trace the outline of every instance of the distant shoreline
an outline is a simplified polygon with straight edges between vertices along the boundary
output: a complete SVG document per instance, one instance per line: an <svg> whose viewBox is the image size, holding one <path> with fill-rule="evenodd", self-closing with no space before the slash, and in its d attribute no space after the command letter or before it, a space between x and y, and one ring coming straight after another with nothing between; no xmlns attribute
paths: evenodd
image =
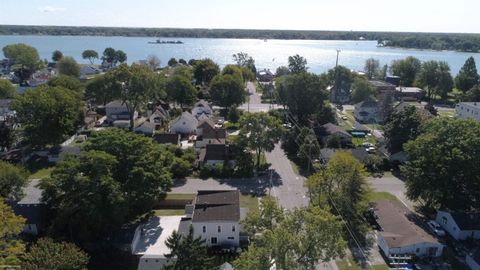
<svg viewBox="0 0 480 270"><path fill-rule="evenodd" d="M425 33L403 32L381 32L359 31L329 31L307 30L265 30L231 29L207 29L195 28L191 29L183 28L141 28L119 27L93 27L71 26L35 26L13 25L0 25L0 35L16 35L23 36L27 35L44 36L104 36L139 37L186 38L262 39L297 40L337 40L360 41L364 40L381 42L388 41L387 48L421 49L419 50L452 51L475 53L480 52L480 34L456 33Z"/></svg>

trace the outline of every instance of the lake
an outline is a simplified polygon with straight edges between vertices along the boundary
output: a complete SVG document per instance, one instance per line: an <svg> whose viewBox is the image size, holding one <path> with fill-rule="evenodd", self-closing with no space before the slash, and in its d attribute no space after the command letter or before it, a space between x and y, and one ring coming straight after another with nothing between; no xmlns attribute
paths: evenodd
<svg viewBox="0 0 480 270"><path fill-rule="evenodd" d="M96 50L100 55L107 46L122 50L127 53L129 63L146 58L149 55L156 55L161 61L163 67L171 57L188 59L211 58L222 66L233 63L232 54L240 52L246 52L255 59L257 69L267 68L274 70L279 66L287 64L288 56L299 54L307 59L309 70L315 73L322 73L335 66L337 48L341 51L339 57L339 64L355 70L362 70L366 59L371 58L379 59L381 65L390 64L394 60L414 56L423 61L434 60L445 61L449 63L454 77L468 57L473 55L477 63L480 63L480 54L465 53L448 51L438 51L385 48L376 47L377 41L340 41L318 40L278 40L234 39L188 38L170 38L162 40L181 40L185 44L148 44L156 39L148 37L59 36L0 36L0 47L10 44L19 43L25 43L37 48L42 59L51 59L52 51L61 50L65 56L72 56L80 63L88 64L88 60L81 59L81 53L87 49Z"/></svg>

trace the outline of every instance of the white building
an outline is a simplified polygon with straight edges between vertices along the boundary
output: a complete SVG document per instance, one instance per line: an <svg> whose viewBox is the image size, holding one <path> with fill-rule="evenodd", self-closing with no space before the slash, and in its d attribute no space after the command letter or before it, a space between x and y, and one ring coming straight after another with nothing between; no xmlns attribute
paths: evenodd
<svg viewBox="0 0 480 270"><path fill-rule="evenodd" d="M365 123L378 123L382 121L379 111L379 103L376 101L364 101L354 105L354 115L356 119L360 122Z"/></svg>
<svg viewBox="0 0 480 270"><path fill-rule="evenodd" d="M400 203L386 200L382 200L377 202L375 206L375 213L378 218L378 223L382 229L377 232L377 244L386 256L394 263L399 258L410 258L413 256L429 256L438 257L442 255L443 250L443 246L437 239L422 228L413 222L412 218L408 219L407 215L412 214L407 208Z"/></svg>
<svg viewBox="0 0 480 270"><path fill-rule="evenodd" d="M115 100L105 105L106 116L109 123L113 123L114 121L121 120L128 120L130 119L129 112L125 103L120 100ZM138 112L134 112L134 119L138 117Z"/></svg>
<svg viewBox="0 0 480 270"><path fill-rule="evenodd" d="M192 114L196 117L198 118L200 115L205 114L209 117L210 117L213 115L213 111L207 101L203 100L199 100L199 101L195 103L192 109Z"/></svg>
<svg viewBox="0 0 480 270"><path fill-rule="evenodd" d="M459 240L465 240L469 238L480 239L480 213L471 213L451 212L439 210L437 213L436 220L454 239Z"/></svg>
<svg viewBox="0 0 480 270"><path fill-rule="evenodd" d="M456 110L456 115L460 118L471 118L475 120L480 122L480 102L461 102L456 105L455 112Z"/></svg>
<svg viewBox="0 0 480 270"><path fill-rule="evenodd" d="M195 134L198 123L198 121L191 113L187 112L183 112L182 115L173 120L171 125L170 130L171 133L188 135Z"/></svg>
<svg viewBox="0 0 480 270"><path fill-rule="evenodd" d="M470 270L480 270L480 248L477 248L477 250L471 253L466 255L466 263Z"/></svg>
<svg viewBox="0 0 480 270"><path fill-rule="evenodd" d="M198 191L192 207L193 213L186 216L191 216L195 237L200 237L206 240L206 244L211 247L212 246L239 247L240 233L240 204L239 202L240 194L238 190L218 190L214 191Z"/></svg>

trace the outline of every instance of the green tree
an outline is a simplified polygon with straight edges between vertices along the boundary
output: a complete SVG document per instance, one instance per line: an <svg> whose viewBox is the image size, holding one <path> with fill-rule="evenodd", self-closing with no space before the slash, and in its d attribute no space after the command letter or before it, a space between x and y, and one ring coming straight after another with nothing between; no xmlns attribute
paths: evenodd
<svg viewBox="0 0 480 270"><path fill-rule="evenodd" d="M118 164L115 156L99 151L88 151L82 156L68 156L60 162L52 173L51 178L43 180L42 187L45 191L43 198L53 213L52 228L56 234L69 237L71 241L82 244L104 239L110 235L111 231L118 228L125 222L124 199L120 184L113 177L113 171Z"/></svg>
<svg viewBox="0 0 480 270"><path fill-rule="evenodd" d="M52 61L56 62L60 61L63 57L63 53L61 51L57 50L55 50L52 54Z"/></svg>
<svg viewBox="0 0 480 270"><path fill-rule="evenodd" d="M167 64L168 64L168 66L172 67L178 64L177 60L176 59L172 57L173 58L170 58Z"/></svg>
<svg viewBox="0 0 480 270"><path fill-rule="evenodd" d="M202 270L214 269L213 258L209 254L204 240L200 237L194 238L193 226L190 226L188 234L184 237L175 230L166 242L166 246L170 249L170 253L164 256L169 259L174 258L176 259L170 264L163 268L167 270L191 270L195 269Z"/></svg>
<svg viewBox="0 0 480 270"><path fill-rule="evenodd" d="M212 60L207 58L208 59L199 60L195 61L195 62L193 66L193 74L197 84L209 84L212 79L217 75L220 73L220 69L218 65Z"/></svg>
<svg viewBox="0 0 480 270"><path fill-rule="evenodd" d="M14 142L16 138L16 132L15 127L13 121L9 120L8 121L4 121L0 122L0 146L4 151L9 149L12 145Z"/></svg>
<svg viewBox="0 0 480 270"><path fill-rule="evenodd" d="M78 94L83 95L84 88L81 82L76 78L71 76L64 75L60 75L58 76L52 77L52 78L48 80L47 84L52 87L59 87L71 90Z"/></svg>
<svg viewBox="0 0 480 270"><path fill-rule="evenodd" d="M369 229L361 217L363 213L368 207L367 198L369 190L366 180L365 181L366 172L363 164L356 159L349 152L339 151L334 154L325 168L307 179L307 183L308 191L313 205L329 209L336 215L342 215L344 219L348 221L349 225L353 232L360 241L365 242L365 237L366 233Z"/></svg>
<svg viewBox="0 0 480 270"><path fill-rule="evenodd" d="M239 78L243 81L245 82L243 75L242 69L240 66L236 65L226 65L223 69L221 75L232 75Z"/></svg>
<svg viewBox="0 0 480 270"><path fill-rule="evenodd" d="M358 103L363 101L370 100L375 98L375 91L368 82L367 80L360 78L355 78L353 84L352 83L351 101L354 103Z"/></svg>
<svg viewBox="0 0 480 270"><path fill-rule="evenodd" d="M413 106L409 106L403 110L393 113L389 118L386 123L384 127L384 131L386 139L387 147L390 153L396 153L403 150L403 145L407 142L416 139L421 132L422 125L426 120L426 116L424 116Z"/></svg>
<svg viewBox="0 0 480 270"><path fill-rule="evenodd" d="M85 95L86 100L90 100L96 103L105 105L109 102L114 100L120 98L121 85L115 78L114 71L109 71L103 75L97 76L88 82L86 86Z"/></svg>
<svg viewBox="0 0 480 270"><path fill-rule="evenodd" d="M247 68L248 69L255 74L256 72L255 60L250 56L246 53L242 52L238 53L233 55L233 59L236 64L241 67Z"/></svg>
<svg viewBox="0 0 480 270"><path fill-rule="evenodd" d="M86 50L82 52L82 58L84 59L88 59L93 66L95 59L98 59L99 57L99 55L97 51L93 50Z"/></svg>
<svg viewBox="0 0 480 270"><path fill-rule="evenodd" d="M38 52L35 48L22 43L8 45L3 48L4 56L9 59L9 63L15 73L20 79L21 83L25 82L32 74L43 66L43 63L40 59Z"/></svg>
<svg viewBox="0 0 480 270"><path fill-rule="evenodd" d="M113 177L121 186L121 190L127 206L127 218L130 220L151 210L156 203L163 198L163 194L168 190L172 183L170 171L173 155L161 146L155 143L150 139L144 136L118 129L112 129L94 133L89 139L89 143L85 148L86 151L92 150L103 151L115 157L119 163L112 169Z"/></svg>
<svg viewBox="0 0 480 270"><path fill-rule="evenodd" d="M465 101L476 102L480 100L480 85L477 84L468 91L466 93L463 98L464 100Z"/></svg>
<svg viewBox="0 0 480 270"><path fill-rule="evenodd" d="M59 74L70 76L77 78L80 76L80 67L77 63L74 58L67 56L61 59L56 65L59 72Z"/></svg>
<svg viewBox="0 0 480 270"><path fill-rule="evenodd" d="M160 60L156 55L149 55L146 60L148 67L153 71L154 71L160 68L161 61Z"/></svg>
<svg viewBox="0 0 480 270"><path fill-rule="evenodd" d="M275 76L278 77L288 75L290 74L290 69L288 67L284 66L281 66L276 69Z"/></svg>
<svg viewBox="0 0 480 270"><path fill-rule="evenodd" d="M329 85L331 85L336 88L346 90L344 91L350 92L352 83L353 83L354 79L354 74L347 68L343 66L339 65L339 66L329 70L327 76L329 83Z"/></svg>
<svg viewBox="0 0 480 270"><path fill-rule="evenodd" d="M22 216L16 216L10 206L6 204L4 198L0 198L0 228L2 228L0 231L0 265L20 265L20 260L24 253L25 249L23 242L19 239L19 235L22 231L24 226L25 220Z"/></svg>
<svg viewBox="0 0 480 270"><path fill-rule="evenodd" d="M192 163L188 161L181 158L180 158L175 157L171 165L171 172L174 178L178 179L187 177L189 175L192 168Z"/></svg>
<svg viewBox="0 0 480 270"><path fill-rule="evenodd" d="M257 167L259 167L261 154L266 151L270 152L274 149L275 145L280 140L283 130L280 121L274 117L262 112L253 114L248 113L242 116L240 123L241 128L239 133L240 139L244 141L247 148L256 153Z"/></svg>
<svg viewBox="0 0 480 270"><path fill-rule="evenodd" d="M401 169L406 180L407 196L411 199L420 200L428 206L457 210L480 210L480 191L478 183L480 183L480 166L478 166L478 154L480 150L480 123L470 119L436 118L423 128L423 132L416 139L405 144L404 148L410 159Z"/></svg>
<svg viewBox="0 0 480 270"><path fill-rule="evenodd" d="M480 83L480 75L479 75L477 70L475 61L473 57L469 57L466 61L464 65L460 70L458 74L455 79L455 86L459 89L465 93L465 92L469 90L475 85Z"/></svg>
<svg viewBox="0 0 480 270"><path fill-rule="evenodd" d="M288 67L291 73L306 73L308 68L306 67L307 63L307 60L303 57L297 54L298 55L290 56L288 58Z"/></svg>
<svg viewBox="0 0 480 270"><path fill-rule="evenodd" d="M261 233L267 230L272 230L275 224L281 222L285 217L284 213L281 207L279 206L274 198L269 196L265 196L260 202L260 211L249 212L246 218L242 222L243 230L248 233L251 238L257 233Z"/></svg>
<svg viewBox="0 0 480 270"><path fill-rule="evenodd" d="M34 146L45 146L51 144L59 144L76 132L77 128L82 123L83 107L82 102L77 94L67 89L59 87L41 86L32 90L28 90L25 94L17 96L13 102L12 107L16 111L19 122L23 124L25 136L28 142Z"/></svg>
<svg viewBox="0 0 480 270"><path fill-rule="evenodd" d="M226 74L228 75L218 75L212 80L210 90L210 94L213 104L227 109L231 107L237 107L245 102L247 94L244 89L244 85L242 81L241 77L234 75Z"/></svg>
<svg viewBox="0 0 480 270"><path fill-rule="evenodd" d="M420 70L417 75L416 83L427 90L427 96L430 100L434 94L440 95L442 99L446 99L448 97L448 93L452 90L453 86L453 80L450 74L450 69L448 63L444 62L428 61L423 63Z"/></svg>
<svg viewBox="0 0 480 270"><path fill-rule="evenodd" d="M454 80L450 72L450 67L447 62L440 61L438 65L437 75L438 77L438 83L436 89L436 94L440 96L442 100L446 100L448 97L448 93L449 93L453 90L454 84Z"/></svg>
<svg viewBox="0 0 480 270"><path fill-rule="evenodd" d="M89 257L86 253L73 244L65 242L56 242L49 238L41 238L31 247L29 252L24 256L22 267L28 270L38 270L42 269L59 270L69 269L70 270L86 270L88 265Z"/></svg>
<svg viewBox="0 0 480 270"><path fill-rule="evenodd" d="M16 89L9 80L0 79L0 99L10 99L14 97L17 93L16 94Z"/></svg>
<svg viewBox="0 0 480 270"><path fill-rule="evenodd" d="M392 74L400 77L400 84L403 86L412 86L414 82L418 72L420 71L421 65L421 61L414 57L410 56L405 59L399 60L394 60L391 65L390 69Z"/></svg>
<svg viewBox="0 0 480 270"><path fill-rule="evenodd" d="M28 174L25 169L0 160L0 197L10 199L19 200L24 196L22 189L27 183Z"/></svg>
<svg viewBox="0 0 480 270"><path fill-rule="evenodd" d="M380 65L379 61L373 58L370 58L365 61L364 71L366 75L366 77L370 80L374 79L374 78L378 77L378 76L380 72Z"/></svg>
<svg viewBox="0 0 480 270"><path fill-rule="evenodd" d="M196 88L192 84L190 80L184 76L177 75L170 77L166 83L167 95L169 99L178 103L182 109L184 105L189 105L194 103L197 92Z"/></svg>
<svg viewBox="0 0 480 270"><path fill-rule="evenodd" d="M114 64L116 65L117 63L121 63L121 64L126 62L127 58L127 54L123 51L122 50L119 50L115 51L115 53Z"/></svg>
<svg viewBox="0 0 480 270"><path fill-rule="evenodd" d="M270 256L270 252L268 248L263 247L259 247L254 243L249 246L247 251L243 251L237 259L233 263L234 268L240 270L249 270L253 269L260 270L270 270L273 264Z"/></svg>
<svg viewBox="0 0 480 270"><path fill-rule="evenodd" d="M103 53L102 60L103 60L109 63L114 64L116 57L116 52L114 48L109 47L105 49Z"/></svg>

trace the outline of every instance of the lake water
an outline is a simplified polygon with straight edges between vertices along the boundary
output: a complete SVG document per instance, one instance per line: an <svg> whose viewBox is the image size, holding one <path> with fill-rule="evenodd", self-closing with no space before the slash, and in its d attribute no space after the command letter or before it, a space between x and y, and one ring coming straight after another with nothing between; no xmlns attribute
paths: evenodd
<svg viewBox="0 0 480 270"><path fill-rule="evenodd" d="M163 40L181 40L185 44L147 44L157 39L146 37L112 37L90 36L0 36L0 47L15 43L25 43L37 48L42 59L51 59L52 51L57 50L62 51L64 55L73 57L80 63L90 63L81 58L81 53L87 49L94 49L101 54L106 47L111 47L125 51L128 56L128 63L143 59L150 55L155 55L160 58L163 67L171 57L188 59L211 58L222 66L233 63L232 54L240 52L246 52L255 59L257 69L269 68L273 70L282 65L286 65L288 56L299 54L307 59L309 70L315 73L322 73L335 66L336 50L340 49L339 64L355 70L362 70L366 59L371 58L379 59L381 65L389 64L394 60L412 56L416 57L423 61L432 60L446 61L451 65L452 75L456 75L467 58L473 55L477 63L480 63L480 54L464 53L448 51L410 50L409 49L381 48L376 47L376 41L337 41L315 40L274 40L240 39L181 38L171 38Z"/></svg>

